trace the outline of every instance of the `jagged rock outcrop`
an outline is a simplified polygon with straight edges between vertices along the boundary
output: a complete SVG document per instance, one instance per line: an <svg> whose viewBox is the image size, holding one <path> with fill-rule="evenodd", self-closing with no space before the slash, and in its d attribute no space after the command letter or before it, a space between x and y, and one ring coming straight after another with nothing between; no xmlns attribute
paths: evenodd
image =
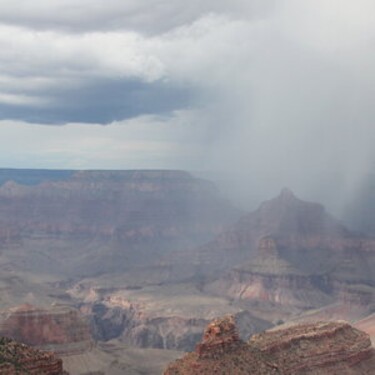
<svg viewBox="0 0 375 375"><path fill-rule="evenodd" d="M260 375L272 374L287 375L307 374L312 375L329 375L337 373L345 375L364 374L371 374L375 366L375 351L372 347L368 335L352 327L346 322L321 322L313 324L303 324L255 335L246 343L238 339L232 317L225 317L214 321L207 327L201 343L197 345L195 352L188 354L168 366L163 375L191 375L230 374L243 375L247 374Z"/></svg>
<svg viewBox="0 0 375 375"><path fill-rule="evenodd" d="M62 360L55 355L54 353L37 350L8 338L0 337L0 373L3 375L15 375L19 374L40 375L69 375L63 368Z"/></svg>
<svg viewBox="0 0 375 375"><path fill-rule="evenodd" d="M196 353L200 359L206 358L217 359L225 353L236 352L243 344L239 337L233 316L226 316L228 317L216 319L210 323L204 332L202 340L196 347Z"/></svg>
<svg viewBox="0 0 375 375"><path fill-rule="evenodd" d="M76 310L70 307L64 306L54 306L48 309L42 309L26 304L4 312L0 313L0 335L10 337L15 340L26 344L35 347L52 350L60 355L79 354L89 350L93 345L93 340L91 336L89 324L81 314Z"/></svg>

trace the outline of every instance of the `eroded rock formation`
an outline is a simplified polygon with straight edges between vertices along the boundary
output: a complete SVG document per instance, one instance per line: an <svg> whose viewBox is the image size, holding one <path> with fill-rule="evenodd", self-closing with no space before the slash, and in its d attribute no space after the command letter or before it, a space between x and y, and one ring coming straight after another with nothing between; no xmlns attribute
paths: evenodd
<svg viewBox="0 0 375 375"><path fill-rule="evenodd" d="M375 302L375 278L373 270L375 266L375 243L373 239L350 231L326 212L321 205L300 200L290 190L283 190L279 196L262 204L258 210L245 216L227 232L222 233L216 240L202 248L200 258L202 263L212 268L212 263L224 272L214 272L212 278L217 280L208 282L204 287L205 291L219 295L226 295L233 300L272 306L277 306L278 311L284 307L292 314L338 302L354 308L366 309L371 313ZM230 265L228 261L230 256L233 261Z"/></svg>
<svg viewBox="0 0 375 375"><path fill-rule="evenodd" d="M0 337L0 373L3 375L15 375L19 374L38 375L69 375L67 372L63 371L63 367L62 360L55 355L54 353L37 350L8 338Z"/></svg>
<svg viewBox="0 0 375 375"><path fill-rule="evenodd" d="M329 375L339 373L343 375L366 374L372 374L375 367L375 351L372 347L368 335L352 327L346 322L322 322L311 324L302 324L283 329L265 332L254 336L246 343L239 339L236 330L232 317L225 317L214 321L207 327L201 343L197 345L195 352L187 354L181 359L169 365L164 375L189 375L232 374L243 375L247 374L260 375L272 374L287 375L307 374L312 375Z"/></svg>
<svg viewBox="0 0 375 375"><path fill-rule="evenodd" d="M239 337L233 316L228 316L224 318L216 319L210 323L204 332L202 340L196 347L196 352L200 359L205 358L217 359L218 358L225 353L235 352L243 343Z"/></svg>

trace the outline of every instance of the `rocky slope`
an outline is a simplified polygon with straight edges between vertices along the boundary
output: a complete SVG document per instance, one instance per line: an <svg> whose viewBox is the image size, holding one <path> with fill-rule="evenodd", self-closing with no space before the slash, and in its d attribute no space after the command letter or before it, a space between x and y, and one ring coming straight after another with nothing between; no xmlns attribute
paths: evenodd
<svg viewBox="0 0 375 375"><path fill-rule="evenodd" d="M27 374L34 375L70 375L63 370L62 360L57 357L53 352L44 352L28 347L27 345L18 343L8 338L0 337L0 374L5 375Z"/></svg>
<svg viewBox="0 0 375 375"><path fill-rule="evenodd" d="M277 374L283 375L292 374L304 374L319 375L340 373L344 375L348 374L371 374L375 366L375 351L372 347L368 335L343 322L318 323L297 325L286 329L270 331L254 336L246 343L240 340L232 316L215 320L207 326L201 343L197 345L195 352L191 353L169 365L163 375L216 374L252 374L256 375Z"/></svg>
<svg viewBox="0 0 375 375"><path fill-rule="evenodd" d="M354 324L355 327L367 333L370 337L373 343L374 346L375 342L375 314L371 314L371 315L365 318L358 321Z"/></svg>

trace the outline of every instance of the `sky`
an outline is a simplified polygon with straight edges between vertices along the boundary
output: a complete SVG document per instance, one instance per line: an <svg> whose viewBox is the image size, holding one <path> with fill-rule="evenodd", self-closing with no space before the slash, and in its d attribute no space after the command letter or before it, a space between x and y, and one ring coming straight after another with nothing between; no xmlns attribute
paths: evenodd
<svg viewBox="0 0 375 375"><path fill-rule="evenodd" d="M192 0L188 2L179 0L25 0L11 1L0 0L0 167L79 169L182 169L219 175L232 186L232 193L238 196L267 197L287 185L302 196L342 205L374 169L375 115L375 2L371 0Z"/></svg>

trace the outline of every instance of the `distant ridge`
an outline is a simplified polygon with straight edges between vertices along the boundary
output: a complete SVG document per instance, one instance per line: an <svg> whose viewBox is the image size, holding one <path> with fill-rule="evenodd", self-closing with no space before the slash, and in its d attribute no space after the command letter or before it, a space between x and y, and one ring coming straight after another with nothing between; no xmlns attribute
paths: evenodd
<svg viewBox="0 0 375 375"><path fill-rule="evenodd" d="M45 181L62 181L67 180L74 175L89 175L102 177L106 174L110 176L117 175L115 176L129 177L138 174L142 174L142 177L163 173L165 176L179 174L180 176L191 177L188 172L178 170L158 169L128 169L120 170L92 169L88 170L74 169L28 169L6 168L0 168L0 186L9 181L13 181L19 184L31 186L40 184Z"/></svg>
<svg viewBox="0 0 375 375"><path fill-rule="evenodd" d="M0 185L2 185L8 181L13 181L19 184L26 185L36 185L42 182L47 180L51 181L56 181L65 180L71 177L76 171L70 170L63 170L41 169L16 169L8 168L6 169L0 169Z"/></svg>

